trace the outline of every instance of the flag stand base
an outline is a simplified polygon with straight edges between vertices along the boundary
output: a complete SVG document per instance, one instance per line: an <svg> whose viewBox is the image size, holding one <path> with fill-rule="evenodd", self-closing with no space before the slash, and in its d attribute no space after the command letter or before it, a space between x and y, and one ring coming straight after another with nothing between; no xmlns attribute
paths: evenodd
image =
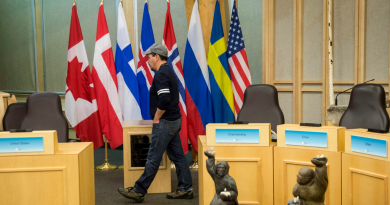
<svg viewBox="0 0 390 205"><path fill-rule="evenodd" d="M103 165L98 166L97 165L96 170L114 170L118 168L116 167L118 166L109 164L108 160L105 160L103 164Z"/></svg>
<svg viewBox="0 0 390 205"><path fill-rule="evenodd" d="M118 167L119 170L123 170L124 168L124 166L122 165Z"/></svg>
<svg viewBox="0 0 390 205"><path fill-rule="evenodd" d="M97 165L96 170L114 170L118 168L116 167L118 166L109 164L108 160L107 151L107 140L105 137L105 159L103 165L98 166Z"/></svg>
<svg viewBox="0 0 390 205"><path fill-rule="evenodd" d="M198 160L195 160L193 165L190 166L190 169L193 169L198 170L199 166L198 168Z"/></svg>

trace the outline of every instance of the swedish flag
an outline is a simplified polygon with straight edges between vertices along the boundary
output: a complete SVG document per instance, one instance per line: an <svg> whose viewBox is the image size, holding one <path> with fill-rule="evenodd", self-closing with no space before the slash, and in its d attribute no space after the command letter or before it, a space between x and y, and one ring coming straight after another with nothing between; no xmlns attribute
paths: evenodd
<svg viewBox="0 0 390 205"><path fill-rule="evenodd" d="M217 0L215 8L214 17L211 35L210 40L208 56L207 62L209 71L210 84L211 90L211 95L215 120L215 123L225 123L228 121L234 121L234 102L232 85L230 71L229 69L226 51L226 47L222 25L219 0Z"/></svg>

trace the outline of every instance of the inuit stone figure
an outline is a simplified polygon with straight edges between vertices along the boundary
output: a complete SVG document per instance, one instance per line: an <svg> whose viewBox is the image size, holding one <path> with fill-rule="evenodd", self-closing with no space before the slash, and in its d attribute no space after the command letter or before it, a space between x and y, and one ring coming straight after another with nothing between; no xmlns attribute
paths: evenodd
<svg viewBox="0 0 390 205"><path fill-rule="evenodd" d="M229 174L229 164L225 161L220 161L215 165L215 151L208 148L204 153L208 158L206 161L207 170L213 179L215 184L215 188L216 192L210 205L238 205L237 197L238 193L235 181Z"/></svg>
<svg viewBox="0 0 390 205"><path fill-rule="evenodd" d="M328 180L327 169L326 164L328 160L327 158L322 156L320 157L317 156L317 158L314 158L310 161L316 166L315 171L310 168L306 167L301 168L297 176L297 183L293 189L293 193L294 197L299 197L299 205L324 205L325 195L326 190L328 185Z"/></svg>

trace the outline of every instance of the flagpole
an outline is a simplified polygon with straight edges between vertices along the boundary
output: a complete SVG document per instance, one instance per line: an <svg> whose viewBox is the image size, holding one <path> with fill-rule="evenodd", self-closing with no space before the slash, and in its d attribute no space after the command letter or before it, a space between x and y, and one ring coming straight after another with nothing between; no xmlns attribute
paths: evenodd
<svg viewBox="0 0 390 205"><path fill-rule="evenodd" d="M124 169L124 165L122 165L118 166L118 168L119 170L123 170ZM120 0L120 2L123 9L123 0Z"/></svg>
<svg viewBox="0 0 390 205"><path fill-rule="evenodd" d="M117 169L117 166L109 164L108 160L107 149L107 138L105 138L105 159L103 165L97 166L96 169L99 170L113 170Z"/></svg>

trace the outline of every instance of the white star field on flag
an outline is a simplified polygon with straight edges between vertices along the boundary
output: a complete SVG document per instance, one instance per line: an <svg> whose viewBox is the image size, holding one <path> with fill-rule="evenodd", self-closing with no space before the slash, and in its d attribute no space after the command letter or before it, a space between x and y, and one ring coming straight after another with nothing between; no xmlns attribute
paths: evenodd
<svg viewBox="0 0 390 205"><path fill-rule="evenodd" d="M242 35L240 24L238 16L236 9L234 9L232 10L232 14L229 32L228 49L228 58L229 58L238 52L245 48Z"/></svg>

